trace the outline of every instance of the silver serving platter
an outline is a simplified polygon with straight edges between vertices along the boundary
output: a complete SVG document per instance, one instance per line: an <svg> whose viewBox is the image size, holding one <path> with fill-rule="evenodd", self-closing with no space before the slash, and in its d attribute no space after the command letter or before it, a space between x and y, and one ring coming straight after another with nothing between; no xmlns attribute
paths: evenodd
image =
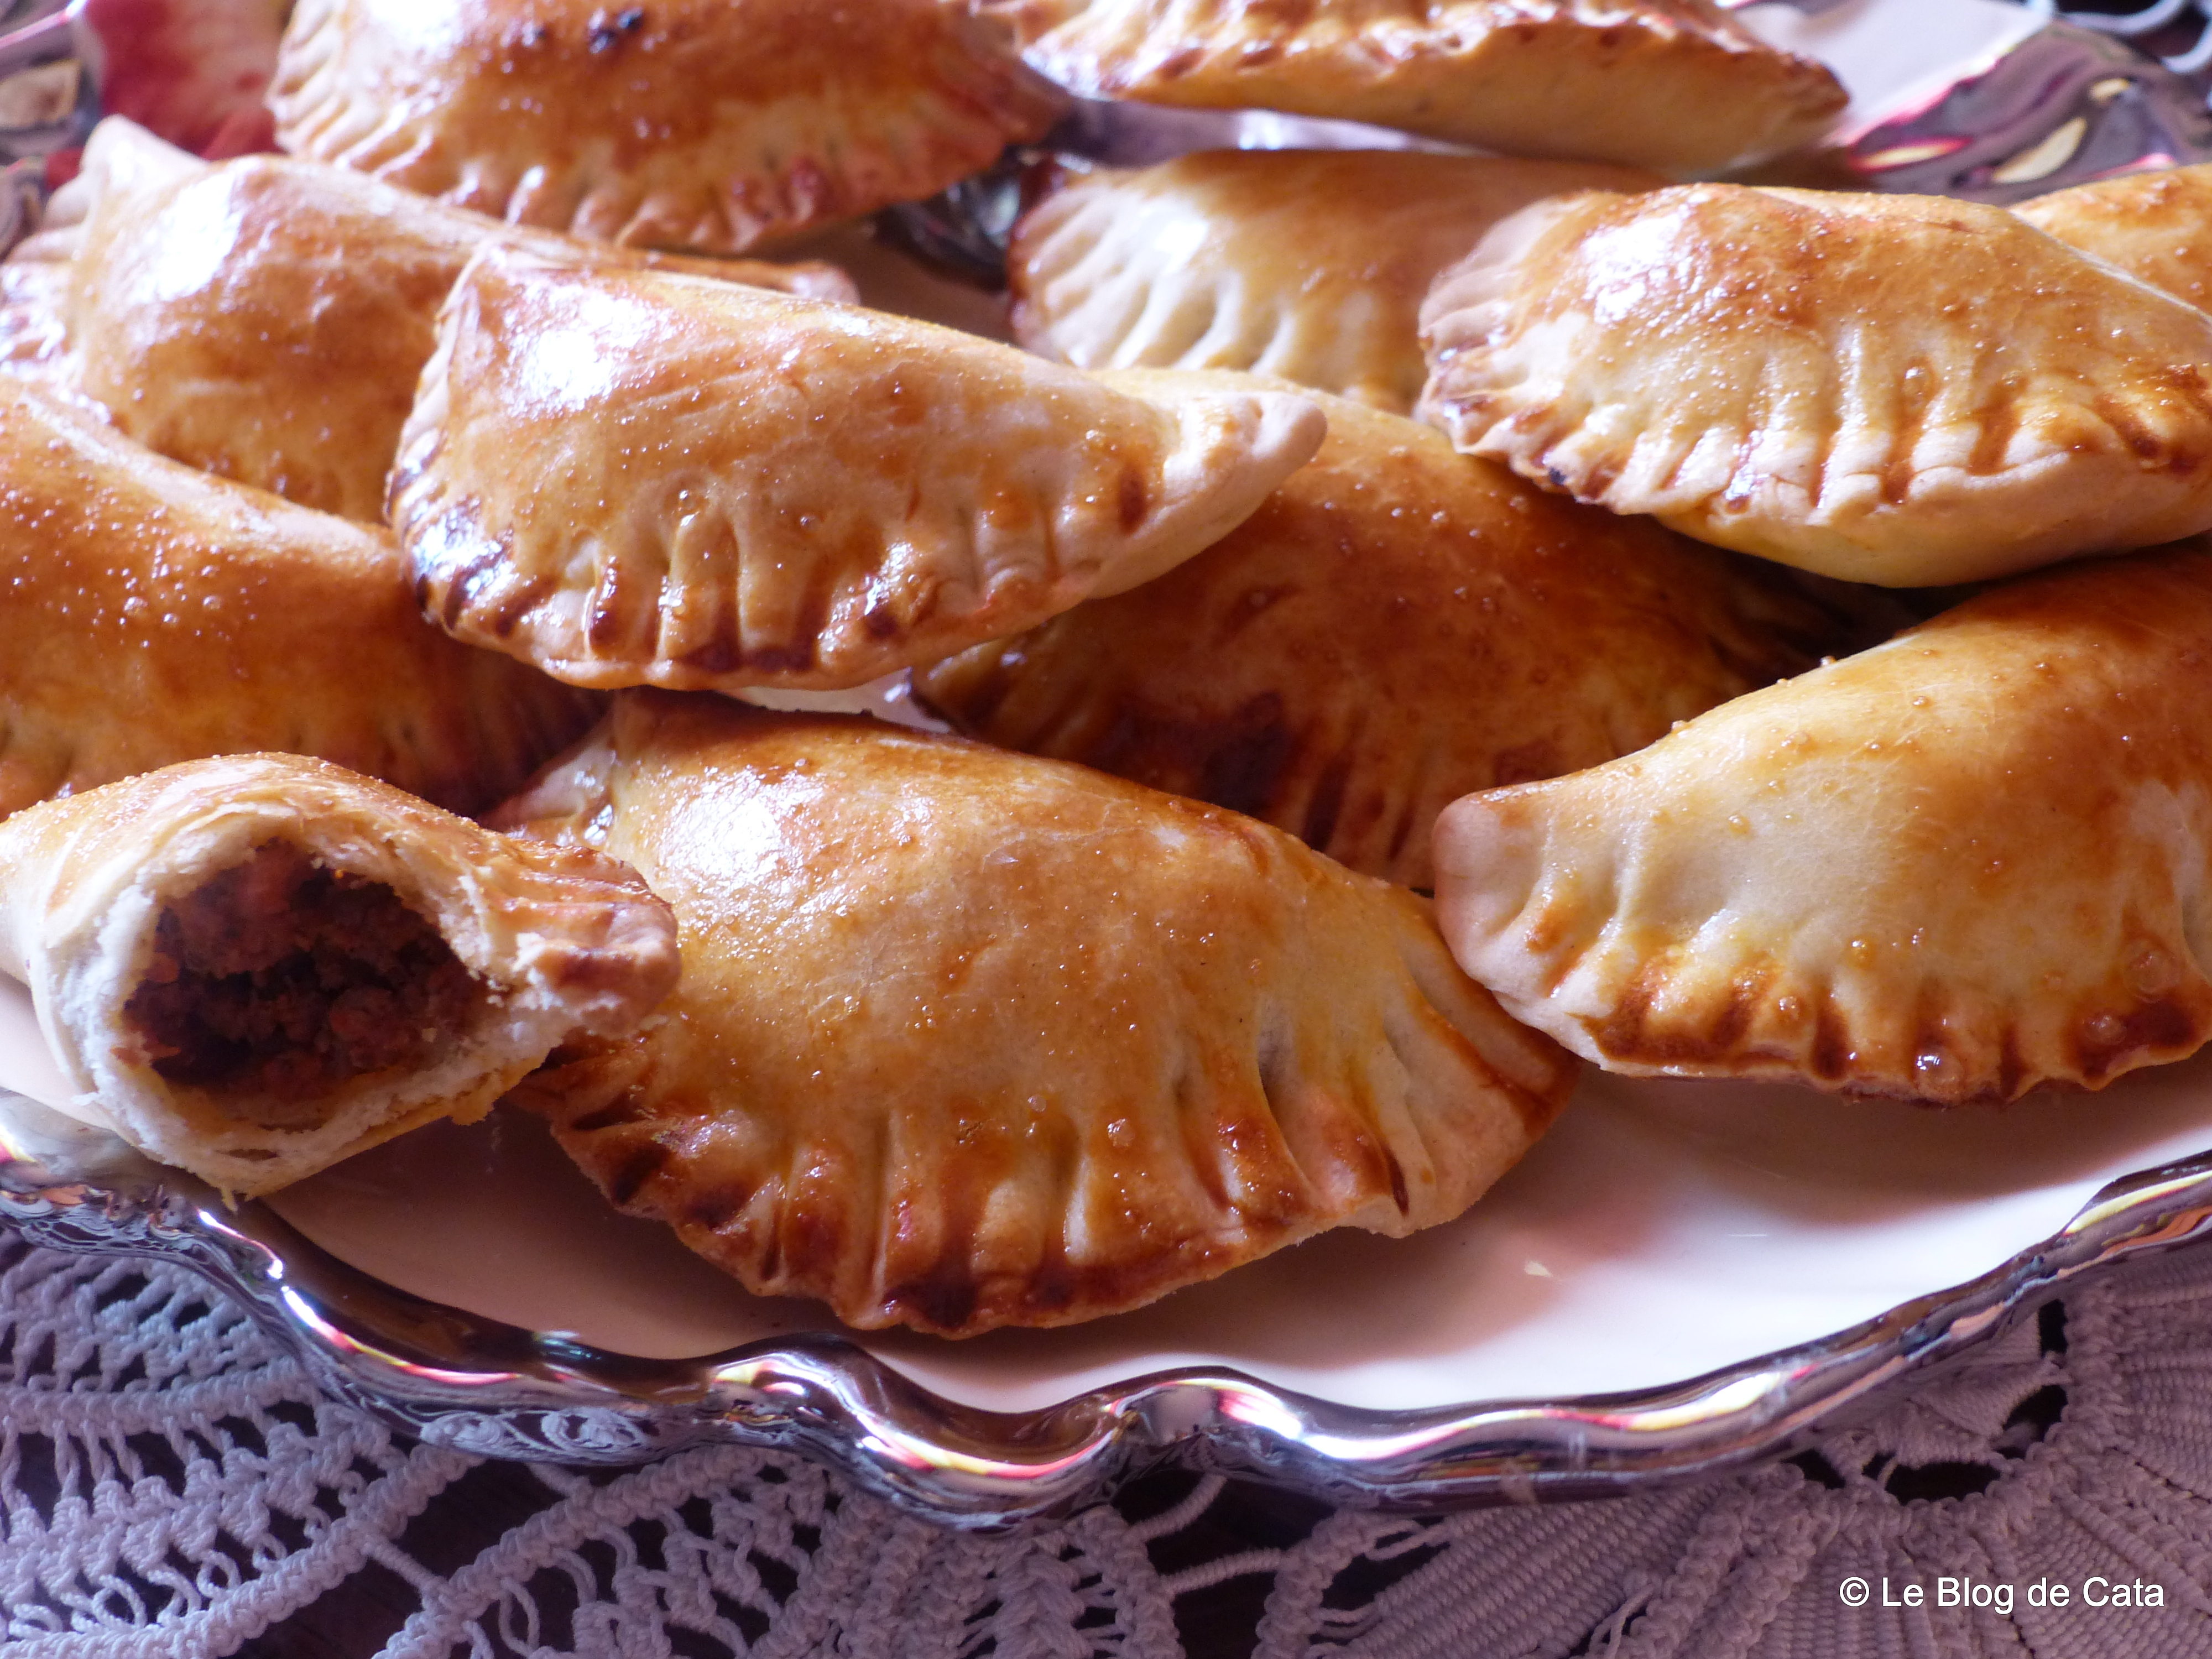
<svg viewBox="0 0 2212 1659"><path fill-rule="evenodd" d="M1411 1413L1358 1410L1310 1397L1230 1370L1181 1370L1142 1376L1024 1414L978 1411L922 1389L854 1343L830 1334L775 1339L688 1360L641 1360L410 1296L332 1257L258 1201L228 1209L210 1188L23 1096L0 1091L0 1218L45 1248L155 1257L192 1268L230 1293L303 1364L320 1388L426 1441L485 1456L605 1464L637 1463L712 1440L794 1447L826 1460L895 1504L964 1527L999 1527L1093 1501L1124 1474L1166 1456L1280 1482L1339 1503L1419 1510L1592 1496L1784 1453L1902 1377L1960 1353L2082 1274L2212 1234L2212 1152L2109 1184L2053 1236L1976 1279L1910 1301L1855 1328L1657 1389L1571 1400L1496 1401Z"/></svg>
<svg viewBox="0 0 2212 1659"><path fill-rule="evenodd" d="M643 1359L503 1322L404 1292L337 1259L258 1201L233 1209L191 1176L148 1163L111 1136L0 1089L0 1218L48 1249L160 1258L196 1270L234 1297L331 1393L427 1441L483 1455L622 1465L714 1440L794 1446L822 1457L897 1504L965 1527L999 1527L1092 1500L1129 1470L1165 1457L1254 1474L1343 1503L1422 1509L1598 1494L1786 1453L1909 1375L1959 1354L2074 1279L2212 1232L2212 1152L2129 1175L2106 1186L2057 1232L1977 1278L1911 1299L1852 1328L1658 1388L1559 1400L1504 1400L1402 1412L1348 1407L1220 1367L1170 1369L1132 1377L1029 1413L983 1411L924 1389L854 1341L824 1334L777 1337L685 1360ZM1860 115L1839 137L1839 153L1866 186L2011 200L2114 171L2212 156L2201 89L2174 70L2202 70L2212 50L2185 49L2172 69L2135 50L2138 20L2106 17L2087 28L2052 22L1950 70L1898 105ZM100 47L84 1L32 0L0 11L0 83L70 57L85 65L83 102L68 118L1 136L0 196L0 247L12 243L35 210L36 157L80 139L95 112ZM1375 143L1374 132L1265 116L1163 114L1091 104L1059 136L1069 151L1130 161L1207 144ZM951 272L988 285L999 273L1014 175L1011 167L884 218L881 231ZM1808 27L1878 7L1892 18L1923 0L1802 0ZM2142 15L2166 21L2185 8L2162 0Z"/></svg>

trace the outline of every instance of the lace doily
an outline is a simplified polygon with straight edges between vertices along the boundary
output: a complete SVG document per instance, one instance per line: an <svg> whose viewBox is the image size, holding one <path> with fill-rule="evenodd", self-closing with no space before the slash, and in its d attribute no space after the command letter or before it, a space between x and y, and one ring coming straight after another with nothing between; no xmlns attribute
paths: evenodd
<svg viewBox="0 0 2212 1659"><path fill-rule="evenodd" d="M2168 1256L2080 1287L1880 1413L1786 1462L1615 1500L1414 1519L1342 1511L1255 1486L1164 1471L1064 1522L1010 1537L963 1535L895 1511L793 1454L715 1447L621 1473L489 1463L410 1442L366 1415L325 1400L238 1309L179 1269L38 1250L0 1241L0 1654L12 1659L297 1654L303 1620L326 1632L338 1616L354 1653L487 1659L840 1654L852 1659L1153 1659L1153 1656L1607 1656L1611 1659L2008 1653L2051 1659L2212 1654L2212 1249ZM2160 1606L2095 1605L2092 1583L2158 1586ZM2029 1605L2036 1581L2069 1587L2068 1606Z"/></svg>

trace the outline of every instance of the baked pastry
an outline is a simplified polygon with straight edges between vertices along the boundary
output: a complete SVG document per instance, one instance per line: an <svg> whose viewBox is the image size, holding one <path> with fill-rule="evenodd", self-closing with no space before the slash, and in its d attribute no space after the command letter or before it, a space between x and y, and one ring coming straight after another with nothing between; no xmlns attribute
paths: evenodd
<svg viewBox="0 0 2212 1659"><path fill-rule="evenodd" d="M1411 410L1427 372L1418 335L1419 306L1433 280L1504 216L1545 197L1591 189L1637 191L1664 182L1628 168L1391 150L1198 152L1141 169L1054 170L1048 190L1015 226L1007 261L1015 334L1028 349L1085 368L1230 368L1274 375L1404 415Z"/></svg>
<svg viewBox="0 0 2212 1659"><path fill-rule="evenodd" d="M293 756L252 755L189 762L33 808L0 824L0 969L26 982L78 1113L107 1121L135 1146L238 1195L269 1192L410 1127L441 1117L474 1119L569 1033L623 1034L674 985L678 960L673 919L630 871L588 850L514 841L344 769Z"/></svg>
<svg viewBox="0 0 2212 1659"><path fill-rule="evenodd" d="M2012 210L2027 222L2069 246L2098 258L2201 310L2212 305L2212 164L2129 173L2069 188L2016 204Z"/></svg>
<svg viewBox="0 0 2212 1659"><path fill-rule="evenodd" d="M684 967L679 989L634 1038L573 1038L516 1094L620 1208L655 1219L755 1291L821 1297L848 1324L965 1334L1001 1324L1056 1325L1135 1306L1329 1227L1352 1224L1396 1237L1456 1215L1522 1154L1563 1103L1573 1066L1551 1043L1515 1026L1452 965L1421 899L1344 871L1265 825L1084 770L858 719L762 714L728 702L642 692L617 698L610 728L501 816L531 832L580 838L634 864L678 915Z"/></svg>
<svg viewBox="0 0 2212 1659"><path fill-rule="evenodd" d="M1698 538L1847 580L1910 586L1984 580L2081 554L2156 544L2212 526L2212 318L2069 249L2004 210L1944 198L1696 185L1633 198L1593 194L1533 206L1502 223L1432 291L1423 313L1432 372L1423 408L1462 451L1504 460L1526 477L1621 513L1648 513Z"/></svg>
<svg viewBox="0 0 2212 1659"><path fill-rule="evenodd" d="M1571 772L1644 746L1678 721L1858 642L1850 624L1779 570L1538 491L1496 465L1458 455L1437 432L1411 421L1328 398L1323 449L1224 540L1156 580L1114 598L1091 600L1024 635L987 643L915 674L916 693L962 730L996 744L1083 763L1266 819L1358 871L1423 887L1431 885L1430 830L1442 807L1469 791Z"/></svg>
<svg viewBox="0 0 2212 1659"><path fill-rule="evenodd" d="M1814 137L1844 112L1848 94L1826 67L1768 46L1707 0L1303 0L1289 5L1245 0L978 0L977 10L1012 22L1030 62L1059 82L1088 95L1207 107L1257 107L1378 124L1517 155L1627 162L1674 172L1707 172L1779 152Z"/></svg>
<svg viewBox="0 0 2212 1659"><path fill-rule="evenodd" d="M2212 653L2212 551L2193 545L2065 569L1992 589L1885 645L1723 706L1640 753L1567 778L1471 796L1448 809L1437 828L1439 916L1460 962L1518 1016L1613 1072L1803 1079L1820 1087L1945 1103L2011 1099L2045 1082L2098 1088L2132 1068L2185 1057L2212 1034L2205 922L2212 892L2212 738L2204 667Z"/></svg>
<svg viewBox="0 0 2212 1659"><path fill-rule="evenodd" d="M34 352L56 360L49 374L103 404L120 428L161 453L317 508L380 523L386 480L420 373L434 346L435 313L471 251L487 240L527 246L541 257L644 261L830 300L858 297L833 266L689 259L592 247L550 233L520 230L338 168L261 155L211 167L195 162L128 124L111 119L94 131L82 175L57 196L47 227L0 264L0 337L18 360Z"/></svg>
<svg viewBox="0 0 2212 1659"><path fill-rule="evenodd" d="M599 701L503 658L459 646L422 619L403 557L388 537L164 459L30 386L0 375L0 817L50 795L82 790L182 759L268 749L321 756L462 811L496 803L592 721Z"/></svg>
<svg viewBox="0 0 2212 1659"><path fill-rule="evenodd" d="M1225 533L1318 447L1325 422L1310 403L1284 392L1158 380L1133 396L1009 347L883 313L657 273L558 267L489 247L474 258L450 297L392 477L392 521L413 559L426 608L459 638L514 653L577 684L730 690L753 685L846 688L1036 623L1090 596L1146 581Z"/></svg>
<svg viewBox="0 0 2212 1659"><path fill-rule="evenodd" d="M811 0L659 0L647 6L605 6L594 0L299 0L287 30L270 100L282 147L501 218L599 240L722 252L936 191L995 160L1006 144L1042 137L1066 101L1015 58L1000 32L941 0L871 0L864 7Z"/></svg>

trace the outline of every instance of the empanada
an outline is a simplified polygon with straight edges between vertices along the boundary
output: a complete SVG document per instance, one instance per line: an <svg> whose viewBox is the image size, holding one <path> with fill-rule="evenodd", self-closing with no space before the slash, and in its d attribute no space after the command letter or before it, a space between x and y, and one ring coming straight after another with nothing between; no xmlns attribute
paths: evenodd
<svg viewBox="0 0 2212 1659"><path fill-rule="evenodd" d="M886 314L656 273L554 267L491 248L475 258L451 296L392 477L392 521L414 562L426 608L459 637L520 656L576 684L732 690L750 685L840 689L1032 625L1087 597L1146 581L1226 533L1318 447L1325 422L1312 404L1287 392L1158 379L1136 397L1002 344Z"/></svg>
<svg viewBox="0 0 2212 1659"><path fill-rule="evenodd" d="M368 523L382 521L385 483L421 371L434 349L435 313L471 251L487 240L529 247L539 256L646 262L831 300L857 297L832 266L690 259L595 247L544 232L522 231L339 168L260 155L211 167L191 161L129 124L110 119L95 131L81 177L57 196L47 228L0 264L0 331L20 360L35 341L64 357L54 377L104 405L120 428L164 455Z"/></svg>
<svg viewBox="0 0 2212 1659"><path fill-rule="evenodd" d="M1567 778L1472 796L1449 807L1437 827L1439 916L1461 963L1513 1012L1610 1069L1631 1073L1800 1079L1826 1088L1948 1103L2011 1099L2047 1081L2097 1088L2130 1069L2190 1054L2212 1030L2212 556L2196 544L2051 573L1993 589L1881 647L1723 706L1639 754Z"/></svg>
<svg viewBox="0 0 2212 1659"><path fill-rule="evenodd" d="M287 30L271 99L282 147L501 218L600 240L717 252L742 252L764 240L934 192L995 160L1007 143L1042 137L1066 101L1020 64L996 29L939 0L664 0L631 8L564 0L300 0Z"/></svg>
<svg viewBox="0 0 2212 1659"><path fill-rule="evenodd" d="M1410 412L1427 371L1418 336L1419 305L1437 273L1462 257L1496 220L1541 198L1584 190L1640 191L1663 182L1626 168L1385 150L1197 152L1149 168L1056 173L1051 189L1016 225L1007 260L1015 334L1029 349L1085 368L1231 368L1275 375L1401 414Z"/></svg>
<svg viewBox="0 0 2212 1659"><path fill-rule="evenodd" d="M1031 63L1062 83L1089 95L1208 107L1256 107L1370 122L1518 155L1627 162L1674 172L1707 172L1783 150L1814 137L1843 112L1848 94L1826 67L1768 46L1704 0L977 0L977 9L1012 23Z"/></svg>
<svg viewBox="0 0 2212 1659"><path fill-rule="evenodd" d="M345 769L289 755L250 755L186 763L35 807L0 824L0 969L27 983L62 1073L81 1094L72 1110L112 1125L140 1149L240 1195L270 1191L410 1127L441 1117L472 1120L571 1032L618 1037L672 988L678 965L673 917L628 869L590 850L508 839Z"/></svg>
<svg viewBox="0 0 2212 1659"><path fill-rule="evenodd" d="M2212 163L2130 173L2057 191L2016 205L2011 210L2024 221L2069 246L2094 256L2201 310L2212 304Z"/></svg>
<svg viewBox="0 0 2212 1659"><path fill-rule="evenodd" d="M55 793L78 791L180 760L265 749L321 756L462 811L496 803L592 720L598 700L499 656L460 646L422 619L404 559L389 537L167 461L29 386L0 375L0 817Z"/></svg>
<svg viewBox="0 0 2212 1659"><path fill-rule="evenodd" d="M1538 491L1495 465L1456 454L1437 432L1413 422L1329 398L1324 447L1227 538L1158 580L1117 597L1089 602L1027 634L985 644L915 675L916 692L962 729L992 742L1085 764L1267 819L1357 870L1423 887L1431 884L1430 829L1443 806L1468 791L1571 772L1643 747L1681 720L1849 646L1852 629L1781 571Z"/></svg>
<svg viewBox="0 0 2212 1659"><path fill-rule="evenodd" d="M572 1040L514 1098L550 1119L559 1141L621 1208L669 1223L685 1243L759 1292L822 1297L846 1322L964 1334L1002 1324L1055 1325L1138 1305L1327 1228L1352 1224L1397 1237L1458 1214L1547 1126L1571 1084L1572 1061L1510 1020L1452 965L1421 899L1344 871L1266 825L1085 770L855 719L762 714L726 702L641 692L618 698L610 730L502 816L533 832L578 836L634 864L678 915L684 970L678 992L634 1038Z"/></svg>
<svg viewBox="0 0 2212 1659"><path fill-rule="evenodd" d="M1432 372L1423 409L1464 451L1504 460L1524 476L1621 513L1646 513L1700 538L1847 580L1922 586L2005 575L2075 555L2155 544L2212 526L2212 318L2066 247L2007 210L1953 199L1696 185L1635 198L1595 194L1536 205L1504 222L1433 290L1423 313Z"/></svg>

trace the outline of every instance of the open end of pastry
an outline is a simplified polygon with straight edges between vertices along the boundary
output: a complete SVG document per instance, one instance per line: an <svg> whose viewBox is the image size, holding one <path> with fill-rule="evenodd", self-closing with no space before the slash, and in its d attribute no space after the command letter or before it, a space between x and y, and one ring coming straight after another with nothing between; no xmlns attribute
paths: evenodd
<svg viewBox="0 0 2212 1659"><path fill-rule="evenodd" d="M125 1023L152 1069L167 1082L207 1090L228 1116L269 1127L299 1127L319 1122L326 1097L353 1078L423 1061L461 1036L485 1006L488 989L456 957L438 930L383 883L321 868L291 842L270 842L163 908L146 973L125 1006Z"/></svg>

